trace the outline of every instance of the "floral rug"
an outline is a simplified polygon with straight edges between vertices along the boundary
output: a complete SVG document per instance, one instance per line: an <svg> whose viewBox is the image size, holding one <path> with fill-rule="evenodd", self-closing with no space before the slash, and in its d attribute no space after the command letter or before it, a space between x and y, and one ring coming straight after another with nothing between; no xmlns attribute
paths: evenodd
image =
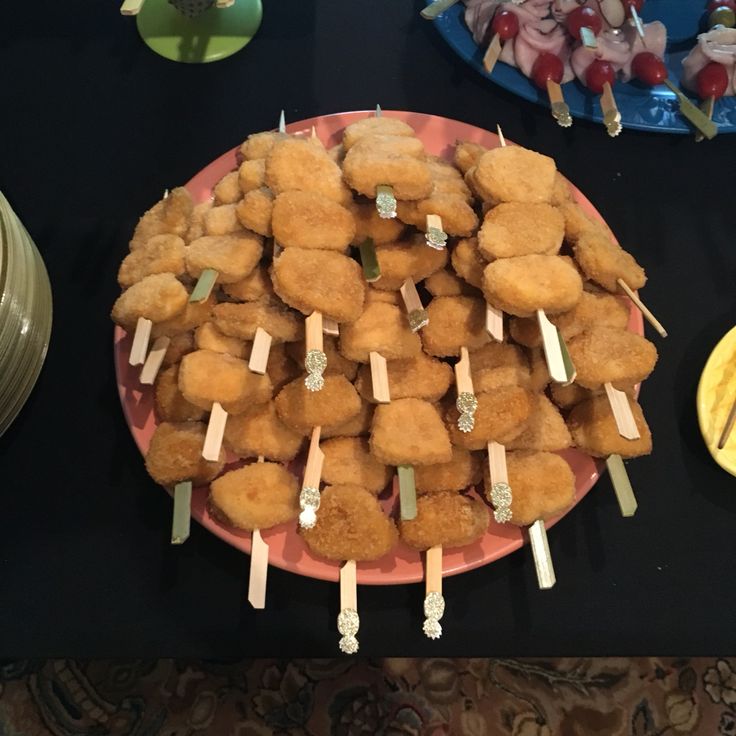
<svg viewBox="0 0 736 736"><path fill-rule="evenodd" d="M721 659L481 659L371 660L342 658L329 660L247 660L231 663L173 661L94 661L56 660L0 662L0 736L189 736L197 733L224 736L266 736L270 734L298 734L302 736L588 736L595 734L637 736L700 734L707 736L736 736L736 661Z"/></svg>

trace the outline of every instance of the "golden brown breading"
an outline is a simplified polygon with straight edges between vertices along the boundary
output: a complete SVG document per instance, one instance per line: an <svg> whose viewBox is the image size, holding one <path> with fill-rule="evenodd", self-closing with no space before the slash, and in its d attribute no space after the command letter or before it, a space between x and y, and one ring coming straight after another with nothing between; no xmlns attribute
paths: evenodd
<svg viewBox="0 0 736 736"><path fill-rule="evenodd" d="M478 219L473 209L461 195L456 193L442 193L435 192L427 198L415 201L399 201L397 205L397 213L400 220L422 231L426 230L426 221L427 215L438 215L442 218L443 231L452 236L466 237L471 235L478 228Z"/></svg>
<svg viewBox="0 0 736 736"><path fill-rule="evenodd" d="M322 472L322 480L331 485L340 485L344 484L361 486L373 494L377 494L384 490L391 480L393 469L377 460L370 452L369 444L367 439L358 437L336 437L322 443L320 448L324 454L324 462Z"/></svg>
<svg viewBox="0 0 736 736"><path fill-rule="evenodd" d="M403 300L399 291L381 291L368 285L366 289L365 309L369 305L375 302L381 302L397 306L404 307Z"/></svg>
<svg viewBox="0 0 736 736"><path fill-rule="evenodd" d="M318 392L309 391L305 386L303 377L299 377L282 388L275 399L276 409L281 420L291 428L306 433L316 426L339 424L346 422L360 412L361 400L351 383L343 375L333 375L324 377L324 387Z"/></svg>
<svg viewBox="0 0 736 736"><path fill-rule="evenodd" d="M534 392L542 392L551 381L551 379L542 347L530 348L528 352L529 356L530 374L529 388Z"/></svg>
<svg viewBox="0 0 736 736"><path fill-rule="evenodd" d="M135 283L118 297L113 307L111 315L113 321L128 330L134 329L140 317L148 319L155 323L170 319L184 310L188 302L188 294L185 288L177 278L171 273L161 273L147 276Z"/></svg>
<svg viewBox="0 0 736 736"><path fill-rule="evenodd" d="M528 450L554 452L568 448L572 445L572 440L564 420L555 406L544 394L539 393L534 396L531 412L523 432L505 446L510 450Z"/></svg>
<svg viewBox="0 0 736 736"><path fill-rule="evenodd" d="M567 385L561 384L552 384L550 387L550 393L552 402L563 410L567 410L579 403L591 397L592 392L575 383Z"/></svg>
<svg viewBox="0 0 736 736"><path fill-rule="evenodd" d="M428 354L440 357L459 356L461 347L465 347L472 351L490 342L490 337L485 327L486 305L483 300L465 296L455 297L435 297L426 308L430 323L422 329L422 342L425 350Z"/></svg>
<svg viewBox="0 0 736 736"><path fill-rule="evenodd" d="M217 283L235 283L247 277L257 265L263 253L262 238L254 233L243 231L237 235L221 236L206 236L191 242L185 251L186 266L189 274L194 278L199 278L205 269L213 269L218 272Z"/></svg>
<svg viewBox="0 0 736 736"><path fill-rule="evenodd" d="M170 342L163 359L162 366L165 367L179 363L183 356L195 349L193 333L189 332L185 332L171 337Z"/></svg>
<svg viewBox="0 0 736 736"><path fill-rule="evenodd" d="M610 239L611 235L605 224L599 220L587 214L577 202L570 200L559 205L559 209L565 220L565 239L571 243L575 243L583 233L591 231Z"/></svg>
<svg viewBox="0 0 736 736"><path fill-rule="evenodd" d="M495 307L512 315L524 317L534 315L537 309L541 309L550 314L555 314L572 309L582 296L582 281L576 269L561 256L529 255L496 260L486 267L483 277L483 291L487 301Z"/></svg>
<svg viewBox="0 0 736 736"><path fill-rule="evenodd" d="M508 326L509 334L515 342L525 347L532 348L542 347L543 342L536 315L531 317L511 317L508 321Z"/></svg>
<svg viewBox="0 0 736 736"><path fill-rule="evenodd" d="M472 485L477 485L482 480L482 462L481 455L472 453L461 448L452 447L452 458L449 462L423 466L415 467L415 484L418 494L446 491L461 491Z"/></svg>
<svg viewBox="0 0 736 736"><path fill-rule="evenodd" d="M153 237L139 247L129 253L121 263L118 273L118 283L123 288L129 287L146 276L161 273L171 273L178 276L184 272L184 259L185 245L183 239L176 235L170 234L161 234Z"/></svg>
<svg viewBox="0 0 736 736"><path fill-rule="evenodd" d="M587 278L595 282L611 293L623 293L616 280L620 278L633 290L641 289L647 282L645 271L636 261L632 255L613 242L610 238L592 231L587 231L580 236L573 248L576 261Z"/></svg>
<svg viewBox="0 0 736 736"><path fill-rule="evenodd" d="M220 473L224 465L225 453L221 450L218 461L213 462L203 459L202 452L207 426L199 422L172 423L164 422L157 426L152 436L146 456L146 468L150 476L158 483L165 486L171 486L179 482L189 480L195 485L207 483Z"/></svg>
<svg viewBox="0 0 736 736"><path fill-rule="evenodd" d="M295 341L301 339L303 335L303 322L297 314L280 304L265 302L248 302L241 304L220 303L214 307L212 315L214 323L223 334L246 340L252 340L259 325L270 334L274 343Z"/></svg>
<svg viewBox="0 0 736 736"><path fill-rule="evenodd" d="M561 331L563 338L567 341L579 334L593 327L607 327L622 330L626 330L629 320L629 303L616 296L602 292L598 293L583 291L580 301L572 310L551 317L550 319Z"/></svg>
<svg viewBox="0 0 736 736"><path fill-rule="evenodd" d="M389 390L392 400L404 398L419 398L434 403L438 401L446 394L453 379L452 369L449 365L420 352L417 356L411 358L387 361L387 367ZM355 384L357 390L365 400L374 401L370 366L364 365L360 368Z"/></svg>
<svg viewBox="0 0 736 736"><path fill-rule="evenodd" d="M475 182L485 193L484 199L489 199L497 203L508 202L549 203L553 196L556 167L552 158L518 146L507 146L492 149L484 153L479 159L474 171Z"/></svg>
<svg viewBox="0 0 736 736"><path fill-rule="evenodd" d="M504 386L489 392L477 394L478 405L475 415L475 426L471 432L462 432L458 429L457 422L460 414L454 405L446 413L446 420L452 442L456 446L470 450L485 450L489 441L494 441L504 445L511 441L523 431L530 415L533 404L533 396L529 391L517 386Z"/></svg>
<svg viewBox="0 0 736 736"><path fill-rule="evenodd" d="M452 456L449 436L437 409L427 401L407 397L377 406L374 413L370 442L371 451L380 460L389 465L425 465L451 461Z"/></svg>
<svg viewBox="0 0 736 736"><path fill-rule="evenodd" d="M455 147L453 162L458 169L464 174L470 169L475 166L480 158L488 149L480 144L470 141L457 141Z"/></svg>
<svg viewBox="0 0 736 736"><path fill-rule="evenodd" d="M242 227L237 217L235 204L227 204L212 207L204 214L203 221L204 230L206 235L215 236L221 236L236 233L241 231Z"/></svg>
<svg viewBox="0 0 736 736"><path fill-rule="evenodd" d="M193 207L187 231L183 236L187 244L188 243L205 235L204 224L204 218L206 214L214 205L212 200L208 199L203 202L198 203Z"/></svg>
<svg viewBox="0 0 736 736"><path fill-rule="evenodd" d="M345 207L314 192L298 191L287 191L278 195L273 203L272 224L274 238L283 248L294 247L308 249L335 250L344 252L355 236L355 223L352 213Z"/></svg>
<svg viewBox="0 0 736 736"><path fill-rule="evenodd" d="M636 400L629 398L629 402L640 436L637 440L628 440L620 435L608 400L605 395L597 395L576 405L572 410L568 418L568 425L575 445L584 452L595 457L607 457L612 454L617 454L625 458L637 457L650 454L652 449L652 437L641 408Z"/></svg>
<svg viewBox="0 0 736 736"><path fill-rule="evenodd" d="M393 521L384 514L375 496L363 488L352 485L337 485L328 487L323 490L316 523L313 528L300 530L304 540L313 553L331 560L348 560L365 561L377 559L388 553L395 545L398 540L398 534Z"/></svg>
<svg viewBox="0 0 736 736"><path fill-rule="evenodd" d="M441 492L422 495L417 498L417 516L412 520L401 520L399 524L401 539L407 544L415 549L423 551L437 545L447 548L462 547L473 543L482 537L488 527L489 517L487 508L482 501L453 492Z"/></svg>
<svg viewBox="0 0 736 736"><path fill-rule="evenodd" d="M451 257L451 263L456 273L466 282L472 286L481 289L483 273L487 263L478 250L478 242L476 237L459 240L452 250Z"/></svg>
<svg viewBox="0 0 736 736"><path fill-rule="evenodd" d="M163 234L175 234L183 238L188 229L193 207L191 196L184 187L177 187L145 213L138 222L129 245L130 250L134 250L149 241L151 237Z"/></svg>
<svg viewBox="0 0 736 736"><path fill-rule="evenodd" d="M339 323L356 321L362 312L365 295L365 284L361 268L357 262L342 254L330 251L286 248L274 262L271 274L274 290L285 303L307 315L316 310Z"/></svg>
<svg viewBox="0 0 736 736"><path fill-rule="evenodd" d="M215 201L215 205L228 204L234 204L243 198L243 193L239 185L239 175L237 170L228 173L214 186L213 191Z"/></svg>
<svg viewBox="0 0 736 736"><path fill-rule="evenodd" d="M189 332L210 319L215 303L215 299L212 295L202 302L191 302L187 301L185 308L171 319L156 323L152 329L151 335L153 339L163 336L166 336L171 338L182 333Z"/></svg>
<svg viewBox="0 0 736 736"><path fill-rule="evenodd" d="M178 388L178 378L179 366L175 364L159 372L156 378L154 389L156 412L159 419L168 422L179 422L198 421L204 418L205 411L186 400Z"/></svg>
<svg viewBox="0 0 736 736"><path fill-rule="evenodd" d="M250 345L241 339L223 335L212 322L206 322L195 329L195 342L198 349L203 349L231 355L236 358L245 359L250 353Z"/></svg>
<svg viewBox="0 0 736 736"><path fill-rule="evenodd" d="M557 208L545 203L532 203L504 202L488 211L478 234L478 247L481 254L486 260L536 254L554 255L558 253L562 244L564 233L564 218Z"/></svg>
<svg viewBox="0 0 736 736"><path fill-rule="evenodd" d="M340 374L345 376L351 383L355 378L358 371L358 364L343 357L338 351L337 338L325 335L323 338L323 350L327 359L327 365L323 375L335 375ZM305 352L305 341L299 341L288 345L287 351L294 361L304 370Z"/></svg>
<svg viewBox="0 0 736 736"><path fill-rule="evenodd" d="M273 385L274 394L278 393L285 385L304 373L304 368L303 363L296 363L286 350L292 343L279 343L281 344L272 345L269 354L267 369L267 373Z"/></svg>
<svg viewBox="0 0 736 736"><path fill-rule="evenodd" d="M235 283L222 285L222 291L233 300L249 302L264 300L273 300L274 293L270 277L266 269L262 266L257 266L250 274L243 279Z"/></svg>
<svg viewBox="0 0 736 736"><path fill-rule="evenodd" d="M272 461L289 462L299 453L304 440L304 435L286 426L277 415L274 402L270 401L257 405L251 406L244 412L236 416L229 417L225 429L224 438L225 446L238 456L245 458L253 458L261 456Z"/></svg>
<svg viewBox="0 0 736 736"><path fill-rule="evenodd" d="M486 345L470 352L471 376L476 393L482 393L503 386L515 386L528 387L530 379L529 361L523 351L518 346L507 343L490 342Z"/></svg>
<svg viewBox="0 0 736 736"><path fill-rule="evenodd" d="M289 136L285 133L277 131L265 131L249 135L245 141L241 144L240 153L244 160L265 159L270 152L276 142L287 139Z"/></svg>
<svg viewBox="0 0 736 736"><path fill-rule="evenodd" d="M376 289L390 291L398 291L408 277L418 282L443 268L447 262L447 253L445 249L438 250L427 246L423 235L416 235L407 241L377 245L376 250L377 258L381 272L381 278L371 285Z"/></svg>
<svg viewBox="0 0 736 736"><path fill-rule="evenodd" d="M553 191L551 202L554 206L561 206L572 200L573 195L570 183L567 180L558 170L555 175Z"/></svg>
<svg viewBox="0 0 736 736"><path fill-rule="evenodd" d="M404 122L395 118L385 116L375 117L372 116L358 121L347 126L344 130L342 144L346 153L359 139L367 136L382 135L413 137L415 136L415 132L411 126Z"/></svg>
<svg viewBox="0 0 736 736"><path fill-rule="evenodd" d="M225 411L231 414L239 414L251 405L268 401L272 395L272 386L269 377L251 373L246 362L228 355L207 350L198 350L184 356L180 364L179 375L179 388L184 397L193 404L209 411L214 402L219 402Z"/></svg>
<svg viewBox="0 0 736 736"><path fill-rule="evenodd" d="M594 327L575 337L567 343L569 353L577 372L576 382L585 388L596 389L609 381L615 386L636 383L646 378L653 370L657 360L656 346L645 338L625 330L605 327Z"/></svg>
<svg viewBox="0 0 736 736"><path fill-rule="evenodd" d="M236 216L243 227L265 237L272 237L272 231L271 222L274 203L274 195L266 186L248 191L237 205L236 210Z"/></svg>
<svg viewBox="0 0 736 736"><path fill-rule="evenodd" d="M442 269L428 277L424 282L424 286L431 295L435 297L446 296L458 296L462 295L482 297L481 292L471 286L454 273L446 269Z"/></svg>
<svg viewBox="0 0 736 736"><path fill-rule="evenodd" d="M352 418L342 423L322 426L321 437L324 440L334 437L345 437L368 436L371 428L374 410L374 405L362 399L361 404L360 411Z"/></svg>
<svg viewBox="0 0 736 736"><path fill-rule="evenodd" d="M290 473L280 464L267 462L250 464L228 472L218 478L211 484L208 502L208 509L213 517L234 527L251 531L257 529L266 529L296 518L300 510L298 501L299 491L297 478Z"/></svg>
<svg viewBox="0 0 736 736"><path fill-rule="evenodd" d="M239 168L239 185L244 194L263 187L265 183L265 160L261 159L247 160L242 163Z"/></svg>
<svg viewBox="0 0 736 736"><path fill-rule="evenodd" d="M339 348L341 354L349 360L365 363L370 361L370 352L377 352L387 360L393 360L416 356L421 352L421 341L418 335L411 331L405 312L394 305L382 302L373 302L367 306L358 320L341 328Z"/></svg>
<svg viewBox="0 0 736 736"><path fill-rule="evenodd" d="M356 232L352 244L358 246L369 236L377 244L394 242L400 239L405 228L405 224L397 218L381 218L377 211L375 202L371 201L365 203L353 202L347 206L353 214Z"/></svg>

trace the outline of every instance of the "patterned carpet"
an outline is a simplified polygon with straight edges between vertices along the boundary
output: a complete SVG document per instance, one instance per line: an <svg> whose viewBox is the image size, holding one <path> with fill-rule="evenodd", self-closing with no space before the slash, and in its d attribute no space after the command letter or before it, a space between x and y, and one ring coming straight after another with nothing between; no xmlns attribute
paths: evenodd
<svg viewBox="0 0 736 736"><path fill-rule="evenodd" d="M698 734L709 736L736 736L736 662L722 659L575 659L541 660L484 659L366 660L343 658L330 660L247 660L231 663L174 661L103 661L49 660L0 662L0 736L188 736L195 733L222 736L266 736L270 734L297 734L304 736L556 736Z"/></svg>

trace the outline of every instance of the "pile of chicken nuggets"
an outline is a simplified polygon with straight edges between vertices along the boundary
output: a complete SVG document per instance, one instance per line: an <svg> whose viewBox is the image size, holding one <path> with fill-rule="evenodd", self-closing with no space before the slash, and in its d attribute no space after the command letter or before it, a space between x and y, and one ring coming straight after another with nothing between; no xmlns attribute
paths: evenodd
<svg viewBox="0 0 736 736"><path fill-rule="evenodd" d="M489 488L487 446L492 441L506 446L513 523L522 526L557 515L574 503L575 478L562 452L573 447L595 457L648 455L652 436L635 397L635 388L653 370L658 354L651 342L627 330L630 304L618 287L621 278L634 290L646 284L644 270L615 241L606 227L583 212L551 158L518 146L487 149L473 142L457 142L452 162L429 154L413 129L400 119L369 117L346 127L340 143L328 150L316 136L268 132L251 134L239 149L238 168L221 178L208 201L195 204L185 188L175 189L140 218L118 276L123 292L113 307L112 319L130 333L141 317L153 322L152 335L171 338L154 387L157 424L145 462L152 479L168 488L183 480L210 485L209 507L213 517L243 530L265 529L297 518L301 481L288 468L305 449L314 427L320 427L324 455L322 496L315 527L299 531L313 554L331 560L373 560L389 553L399 540L418 550L471 545L486 533L491 516L481 486ZM550 383L535 315L542 309L564 337L578 376L571 386ZM315 312L339 325L339 337L324 335L324 387L316 393L305 388L305 317ZM417 496L417 518L397 522L380 504L399 465L414 467ZM460 431L452 366L467 348L477 404L472 431ZM620 436L604 391L607 383L626 393L641 437L630 441ZM229 413L219 460L202 459L207 417L216 401ZM414 280L427 307L429 324L413 333L399 290L406 279ZM374 402L369 355L376 352L386 359L391 403ZM265 376L250 372L247 360L259 327L273 338ZM381 278L368 284L355 248L369 237L374 244ZM201 304L188 301L195 282L206 268L218 272L214 291ZM439 215L449 240L443 249L425 243L426 216ZM505 342L493 342L486 329L487 305L505 312ZM375 203L378 186L389 186L397 200L396 218L380 218ZM226 451L245 462L226 466Z"/></svg>

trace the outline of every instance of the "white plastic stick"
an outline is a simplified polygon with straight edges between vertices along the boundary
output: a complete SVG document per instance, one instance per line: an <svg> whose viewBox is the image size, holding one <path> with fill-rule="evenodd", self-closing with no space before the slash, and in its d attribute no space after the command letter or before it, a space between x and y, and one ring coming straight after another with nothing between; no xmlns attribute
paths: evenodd
<svg viewBox="0 0 736 736"><path fill-rule="evenodd" d="M500 310L488 304L486 306L486 330L493 339L498 342L503 342L504 337L503 328L503 312Z"/></svg>
<svg viewBox="0 0 736 736"><path fill-rule="evenodd" d="M217 461L219 458L223 437L228 415L219 402L214 402L212 408L206 433L202 456L209 461Z"/></svg>
<svg viewBox="0 0 736 736"><path fill-rule="evenodd" d="M131 347L129 358L129 364L133 366L144 364L147 354L153 322L143 317L139 317L137 323Z"/></svg>
<svg viewBox="0 0 736 736"><path fill-rule="evenodd" d="M538 520L528 528L528 531L532 549L537 576L540 589L550 589L556 584L556 578L554 568L549 549L547 535L543 520Z"/></svg>
<svg viewBox="0 0 736 736"><path fill-rule="evenodd" d="M369 355L371 371L372 387L374 400L379 403L390 403L391 400L390 395L389 383L385 358L375 351L371 351Z"/></svg>
<svg viewBox="0 0 736 736"><path fill-rule="evenodd" d="M269 547L262 538L259 530L255 529L252 533L251 542L250 568L249 577L248 600L253 607L260 610L265 608L265 603L268 565L269 551Z"/></svg>
<svg viewBox="0 0 736 736"><path fill-rule="evenodd" d="M169 337L162 336L155 341L152 348L147 357L140 374L140 383L147 385L153 384L159 371L166 353L171 341Z"/></svg>

